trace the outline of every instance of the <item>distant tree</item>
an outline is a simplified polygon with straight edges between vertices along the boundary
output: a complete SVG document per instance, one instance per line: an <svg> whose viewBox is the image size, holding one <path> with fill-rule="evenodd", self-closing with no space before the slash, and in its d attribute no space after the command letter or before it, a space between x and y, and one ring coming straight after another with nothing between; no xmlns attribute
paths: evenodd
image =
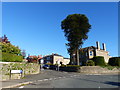
<svg viewBox="0 0 120 90"><path fill-rule="evenodd" d="M10 41L8 41L8 39L6 35L3 36L1 41L6 43L10 43Z"/></svg>
<svg viewBox="0 0 120 90"><path fill-rule="evenodd" d="M91 28L91 24L90 26L89 21L87 17L83 14L71 14L73 15L68 15L61 23L61 28L64 30L65 36L68 41L68 43L66 45L68 46L67 50L68 48L68 52L70 55L70 59L72 64L73 60L72 58L75 53L76 56L76 62L77 60L76 64L79 65L80 61L79 60L79 49L82 47L83 41L87 39L88 38L87 33L88 33L90 28Z"/></svg>
<svg viewBox="0 0 120 90"><path fill-rule="evenodd" d="M23 49L21 53L23 57L24 59L26 56L26 51L24 50Z"/></svg>
<svg viewBox="0 0 120 90"><path fill-rule="evenodd" d="M16 54L17 55L21 55L21 51L18 46L15 46L10 43L10 41L8 41L8 39L6 35L5 35L1 38L0 39L1 39L0 46L2 49L1 51L7 53Z"/></svg>
<svg viewBox="0 0 120 90"><path fill-rule="evenodd" d="M8 61L13 62L21 62L23 58L21 55L21 51L19 47L17 46L12 45L6 36L5 34L4 36L0 38L0 50L2 53L2 59L0 61L5 61L10 62Z"/></svg>

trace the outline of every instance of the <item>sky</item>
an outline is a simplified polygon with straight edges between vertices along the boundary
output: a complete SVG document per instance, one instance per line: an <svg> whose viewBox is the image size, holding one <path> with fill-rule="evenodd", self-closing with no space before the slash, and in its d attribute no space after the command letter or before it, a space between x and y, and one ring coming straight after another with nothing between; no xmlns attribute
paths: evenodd
<svg viewBox="0 0 120 90"><path fill-rule="evenodd" d="M52 53L57 53L65 57L69 57L65 43L67 43L63 30L61 28L61 21L65 19L68 15L73 14L85 14L88 18L91 25L91 28L89 33L88 34L88 38L84 43L82 47L95 46L96 46L96 41L99 41L102 49L102 43L106 44L107 51L109 51L109 55L114 56L118 56L118 3L116 2L15 2L3 2L2 5L2 35L6 35L13 45L18 46L19 46L21 50L25 49L28 56L28 54L33 55L48 55Z"/></svg>

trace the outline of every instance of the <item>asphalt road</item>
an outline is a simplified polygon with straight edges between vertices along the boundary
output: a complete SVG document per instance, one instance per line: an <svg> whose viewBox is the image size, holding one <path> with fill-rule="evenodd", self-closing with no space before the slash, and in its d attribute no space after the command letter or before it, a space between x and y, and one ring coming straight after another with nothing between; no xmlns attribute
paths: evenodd
<svg viewBox="0 0 120 90"><path fill-rule="evenodd" d="M32 83L18 87L16 88L118 88L119 85L120 87L120 82L117 81L119 81L118 79L118 75L89 75L77 73L71 73L61 72L49 70L45 70L44 73L44 77L46 78L42 79L38 77L35 78L39 78L37 80Z"/></svg>

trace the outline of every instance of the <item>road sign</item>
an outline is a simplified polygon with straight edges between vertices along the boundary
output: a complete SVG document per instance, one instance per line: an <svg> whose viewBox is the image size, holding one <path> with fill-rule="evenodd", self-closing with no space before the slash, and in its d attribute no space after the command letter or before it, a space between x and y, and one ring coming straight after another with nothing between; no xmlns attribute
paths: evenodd
<svg viewBox="0 0 120 90"><path fill-rule="evenodd" d="M22 73L22 70L11 70L11 73Z"/></svg>

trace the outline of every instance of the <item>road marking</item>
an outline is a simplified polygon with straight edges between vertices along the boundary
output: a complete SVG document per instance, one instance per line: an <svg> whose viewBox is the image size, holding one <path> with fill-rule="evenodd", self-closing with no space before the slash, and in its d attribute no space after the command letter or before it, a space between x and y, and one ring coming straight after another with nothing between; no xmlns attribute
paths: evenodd
<svg viewBox="0 0 120 90"><path fill-rule="evenodd" d="M49 78L49 80L52 80L54 78Z"/></svg>
<svg viewBox="0 0 120 90"><path fill-rule="evenodd" d="M47 81L49 79L43 79L43 81Z"/></svg>
<svg viewBox="0 0 120 90"><path fill-rule="evenodd" d="M74 76L69 76L72 77Z"/></svg>
<svg viewBox="0 0 120 90"><path fill-rule="evenodd" d="M63 77L59 77L57 78L61 78Z"/></svg>
<svg viewBox="0 0 120 90"><path fill-rule="evenodd" d="M20 86L22 87L18 87L20 88L24 88L24 86Z"/></svg>
<svg viewBox="0 0 120 90"><path fill-rule="evenodd" d="M44 81L42 80L37 80L40 81Z"/></svg>

